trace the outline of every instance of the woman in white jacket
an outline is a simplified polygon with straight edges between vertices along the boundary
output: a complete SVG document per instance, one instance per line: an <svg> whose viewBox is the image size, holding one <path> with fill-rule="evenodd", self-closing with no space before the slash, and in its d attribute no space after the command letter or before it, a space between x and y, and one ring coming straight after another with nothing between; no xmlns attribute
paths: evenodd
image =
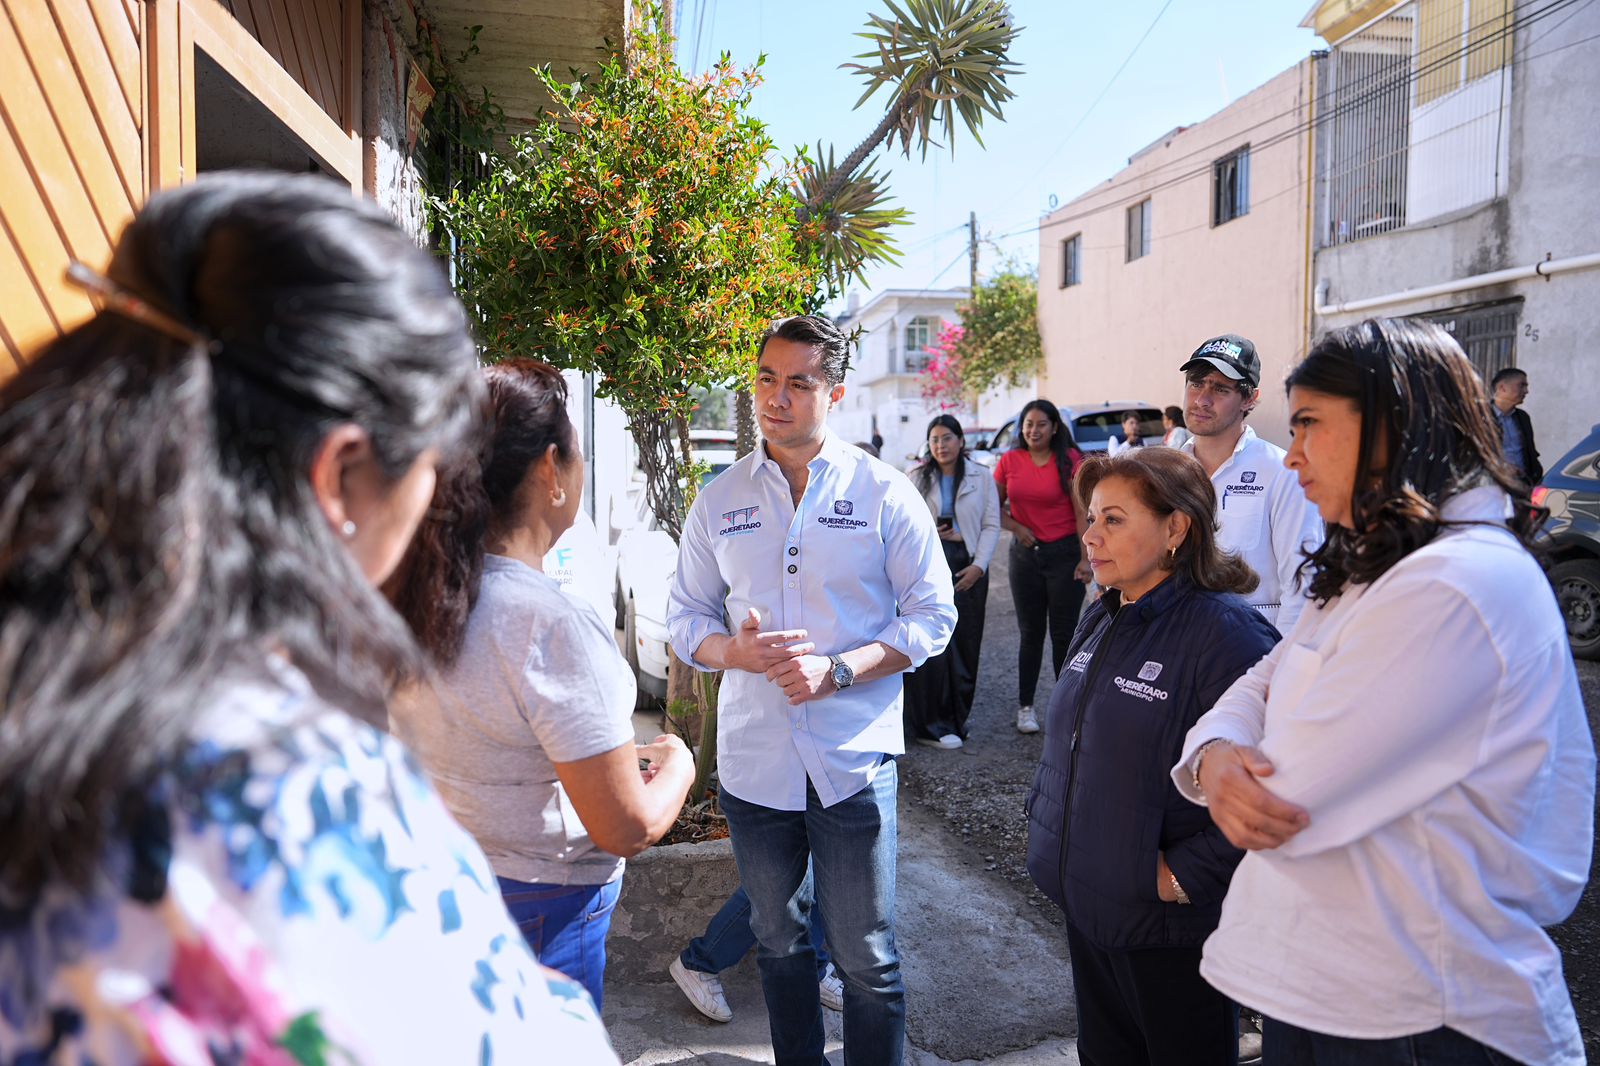
<svg viewBox="0 0 1600 1066"><path fill-rule="evenodd" d="M967 719L973 704L989 582L987 573L1000 536L1000 507L997 489L987 470L970 459L960 421L948 414L939 414L929 424L927 438L931 457L910 473L936 520L942 545L953 576L958 622L948 649L905 677L905 720L908 733L918 742L947 749L962 748Z"/></svg>
<svg viewBox="0 0 1600 1066"><path fill-rule="evenodd" d="M1234 844L1250 850L1231 883L1219 928L1205 944L1202 973L1217 989L1265 1014L1265 1063L1524 1063L1569 1066L1586 1061L1558 950L1542 928L1570 915L1587 879L1593 834L1594 750L1560 614L1549 584L1526 546L1542 517L1501 455L1481 384L1453 338L1430 323L1371 320L1326 336L1288 378L1294 443L1285 460L1328 524L1329 536L1306 566L1313 605L1272 653L1234 685L1191 731L1172 779L1189 798L1209 805L1213 819Z"/></svg>

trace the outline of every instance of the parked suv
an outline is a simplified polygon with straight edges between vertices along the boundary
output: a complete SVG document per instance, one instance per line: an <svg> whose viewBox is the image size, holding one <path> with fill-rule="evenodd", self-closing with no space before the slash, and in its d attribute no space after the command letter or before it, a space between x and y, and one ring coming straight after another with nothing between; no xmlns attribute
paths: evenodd
<svg viewBox="0 0 1600 1066"><path fill-rule="evenodd" d="M1553 561L1549 576L1566 622L1570 644L1575 657L1600 660L1600 425L1594 426L1586 438L1554 464L1533 493L1534 502L1550 509L1550 518L1541 533Z"/></svg>

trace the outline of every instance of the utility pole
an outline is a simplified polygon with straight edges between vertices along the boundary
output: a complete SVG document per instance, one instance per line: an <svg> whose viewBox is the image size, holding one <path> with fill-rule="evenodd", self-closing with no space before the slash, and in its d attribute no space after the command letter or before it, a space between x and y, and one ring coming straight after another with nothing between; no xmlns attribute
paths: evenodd
<svg viewBox="0 0 1600 1066"><path fill-rule="evenodd" d="M975 294L978 282L978 245L975 210L969 213L969 234L970 292Z"/></svg>

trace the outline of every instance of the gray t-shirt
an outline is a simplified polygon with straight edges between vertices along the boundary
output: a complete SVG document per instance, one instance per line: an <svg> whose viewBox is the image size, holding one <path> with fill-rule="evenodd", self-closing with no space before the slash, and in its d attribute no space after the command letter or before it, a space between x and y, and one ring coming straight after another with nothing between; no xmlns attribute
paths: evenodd
<svg viewBox="0 0 1600 1066"><path fill-rule="evenodd" d="M636 695L635 683L610 631L589 604L563 592L554 580L514 559L487 555L479 597L469 619L464 644L454 665L440 673L436 688L420 684L397 694L390 708L390 727L418 754L452 813L479 842L497 875L519 881L566 885L605 884L621 875L624 861L595 847L558 779L553 764L585 759L634 741L631 717Z"/></svg>

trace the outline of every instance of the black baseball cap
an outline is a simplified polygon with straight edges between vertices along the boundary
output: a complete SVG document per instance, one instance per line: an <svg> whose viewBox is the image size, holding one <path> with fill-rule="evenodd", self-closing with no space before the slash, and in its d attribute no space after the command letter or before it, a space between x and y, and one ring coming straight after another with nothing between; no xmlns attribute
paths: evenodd
<svg viewBox="0 0 1600 1066"><path fill-rule="evenodd" d="M1187 372L1192 368L1201 367L1217 370L1230 379L1244 382L1252 388L1259 387L1260 365L1254 344L1249 339L1233 334L1224 334L1204 342L1180 368L1180 372Z"/></svg>

